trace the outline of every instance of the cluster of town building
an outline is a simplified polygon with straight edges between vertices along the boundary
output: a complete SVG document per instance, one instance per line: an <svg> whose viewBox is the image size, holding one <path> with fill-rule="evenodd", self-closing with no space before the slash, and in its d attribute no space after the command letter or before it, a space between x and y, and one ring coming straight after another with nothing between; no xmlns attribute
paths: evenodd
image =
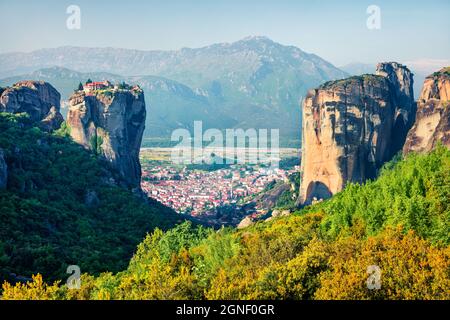
<svg viewBox="0 0 450 320"><path fill-rule="evenodd" d="M171 166L157 165L147 169L143 169L142 189L151 197L181 213L185 213L195 216L214 211L215 208L226 205L237 204L239 200L251 195L256 194L264 190L267 185L272 181L287 180L289 175L293 172L277 168L274 169L262 167L247 167L231 166L230 168L213 171L187 170L186 167L180 170Z"/></svg>

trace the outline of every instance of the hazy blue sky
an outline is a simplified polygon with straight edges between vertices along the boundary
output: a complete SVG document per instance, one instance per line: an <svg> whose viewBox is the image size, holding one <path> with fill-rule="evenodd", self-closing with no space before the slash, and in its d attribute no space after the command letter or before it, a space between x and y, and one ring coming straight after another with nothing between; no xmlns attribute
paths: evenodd
<svg viewBox="0 0 450 320"><path fill-rule="evenodd" d="M67 45L80 46L118 47L140 49L177 49L183 47L198 47L220 42L232 42L250 35L265 35L277 42L297 46L305 51L314 53L337 65L356 61L371 62L389 59L401 61L420 59L450 59L450 0L402 1L360 1L317 1L211 0L145 1L141 0L37 1L0 0L0 26L2 38L0 52L17 51L29 51L41 48ZM66 29L66 9L71 3L81 7L81 30L71 30ZM381 7L381 30L369 30L366 26L367 15L366 10L371 3Z"/></svg>

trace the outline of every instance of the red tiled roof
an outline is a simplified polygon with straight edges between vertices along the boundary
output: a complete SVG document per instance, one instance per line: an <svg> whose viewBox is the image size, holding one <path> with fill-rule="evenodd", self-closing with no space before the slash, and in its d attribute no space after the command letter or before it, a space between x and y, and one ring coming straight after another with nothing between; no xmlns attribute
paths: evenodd
<svg viewBox="0 0 450 320"><path fill-rule="evenodd" d="M103 82L92 82L85 85L88 86L92 86L101 85L105 85L105 83Z"/></svg>

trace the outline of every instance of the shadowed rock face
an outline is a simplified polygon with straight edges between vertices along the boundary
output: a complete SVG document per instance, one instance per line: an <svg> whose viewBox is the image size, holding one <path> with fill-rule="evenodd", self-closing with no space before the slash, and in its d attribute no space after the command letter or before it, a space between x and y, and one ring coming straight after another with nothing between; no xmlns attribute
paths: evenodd
<svg viewBox="0 0 450 320"><path fill-rule="evenodd" d="M396 105L398 112L402 112L406 119L411 111L415 111L414 109L415 107L413 101L413 74L404 66L395 62L390 62L388 63L378 63L376 70L376 74L387 78L390 82L394 88L394 92ZM410 121L414 121L413 117Z"/></svg>
<svg viewBox="0 0 450 320"><path fill-rule="evenodd" d="M418 101L418 108L416 116L416 120L414 125L409 132L403 150L404 155L410 152L428 152L434 148L438 142L450 148L450 67L447 67L429 76L425 79L422 91Z"/></svg>
<svg viewBox="0 0 450 320"><path fill-rule="evenodd" d="M131 188L140 188L141 170L139 159L139 151L145 126L146 110L143 92L139 87L128 90L109 90L92 94L86 94L81 90L70 97L67 122L72 138L77 142L103 156L120 174Z"/></svg>
<svg viewBox="0 0 450 320"><path fill-rule="evenodd" d="M61 97L58 91L53 86L46 82L42 81L20 81L13 85L14 86L2 89L0 99L0 112L19 113L27 113L33 122L39 122L42 129L49 131L58 129L64 120L60 112L60 101Z"/></svg>
<svg viewBox="0 0 450 320"><path fill-rule="evenodd" d="M378 168L400 150L409 129L414 119L415 109L412 86L413 81L411 72L405 67L396 63L382 63L377 66L377 75L365 75L329 82L309 92L303 104L302 151L302 176L299 201L302 204L310 204L316 199L325 199L342 190L347 181L361 182L374 177Z"/></svg>
<svg viewBox="0 0 450 320"><path fill-rule="evenodd" d="M402 149L409 129L411 128L414 123L416 114L417 106L414 100L413 85L414 85L413 76L409 69L395 62L391 62L387 63L378 63L376 70L376 74L388 78L392 87L396 108L395 115L394 130L391 143L391 150L395 153Z"/></svg>
<svg viewBox="0 0 450 320"><path fill-rule="evenodd" d="M4 157L4 153L2 149L0 149L0 189L2 189L6 188L7 184L7 165Z"/></svg>

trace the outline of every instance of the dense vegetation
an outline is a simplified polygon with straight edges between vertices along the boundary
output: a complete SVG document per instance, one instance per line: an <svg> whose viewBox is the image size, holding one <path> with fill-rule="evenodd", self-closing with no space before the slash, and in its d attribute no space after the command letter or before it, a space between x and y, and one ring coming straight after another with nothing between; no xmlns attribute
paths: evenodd
<svg viewBox="0 0 450 320"><path fill-rule="evenodd" d="M177 222L177 216L173 211L153 201L147 202L128 191L111 183L111 179L120 180L96 155L85 150L65 136L66 127L54 134L44 133L32 124L27 116L2 113L0 117L0 148L4 150L8 166L8 188L0 191L0 281L7 279L14 281L15 275L30 278L32 274L41 273L47 281L67 278L66 269L69 264L79 265L82 271L96 274L106 270L116 272L125 268L137 245L144 238L146 233L158 226L164 229L171 227Z"/></svg>
<svg viewBox="0 0 450 320"><path fill-rule="evenodd" d="M292 173L288 178L288 183L290 187L281 194L278 198L274 207L276 209L282 209L295 210L297 204L296 204L298 196L298 191L300 187L300 172Z"/></svg>
<svg viewBox="0 0 450 320"><path fill-rule="evenodd" d="M296 166L300 166L300 157L296 156L292 157L290 157L282 159L279 162L279 168L285 170L293 169Z"/></svg>
<svg viewBox="0 0 450 320"><path fill-rule="evenodd" d="M321 211L327 214L322 224L322 229L328 237L335 238L340 235L361 234L365 236L377 234L388 226L395 225L401 225L409 230L413 230L421 237L429 240L436 244L450 245L450 151L444 147L440 147L427 156L411 154L406 161L393 161L386 164L377 180L368 182L364 185L350 184L340 193L331 199L311 208L312 212Z"/></svg>
<svg viewBox="0 0 450 320"><path fill-rule="evenodd" d="M288 216L256 224L243 230L223 229L216 231L184 223L166 232L157 229L142 242L126 270L118 273L104 273L97 277L83 274L81 289L70 290L63 284L46 284L38 274L31 283L14 285L4 284L3 299L229 299L450 299L450 242L449 235L450 151L441 147L428 155L412 155L403 161L389 163L382 171L379 179L361 186L350 184L342 193L331 199ZM368 266L377 265L381 271L381 289L368 289Z"/></svg>

